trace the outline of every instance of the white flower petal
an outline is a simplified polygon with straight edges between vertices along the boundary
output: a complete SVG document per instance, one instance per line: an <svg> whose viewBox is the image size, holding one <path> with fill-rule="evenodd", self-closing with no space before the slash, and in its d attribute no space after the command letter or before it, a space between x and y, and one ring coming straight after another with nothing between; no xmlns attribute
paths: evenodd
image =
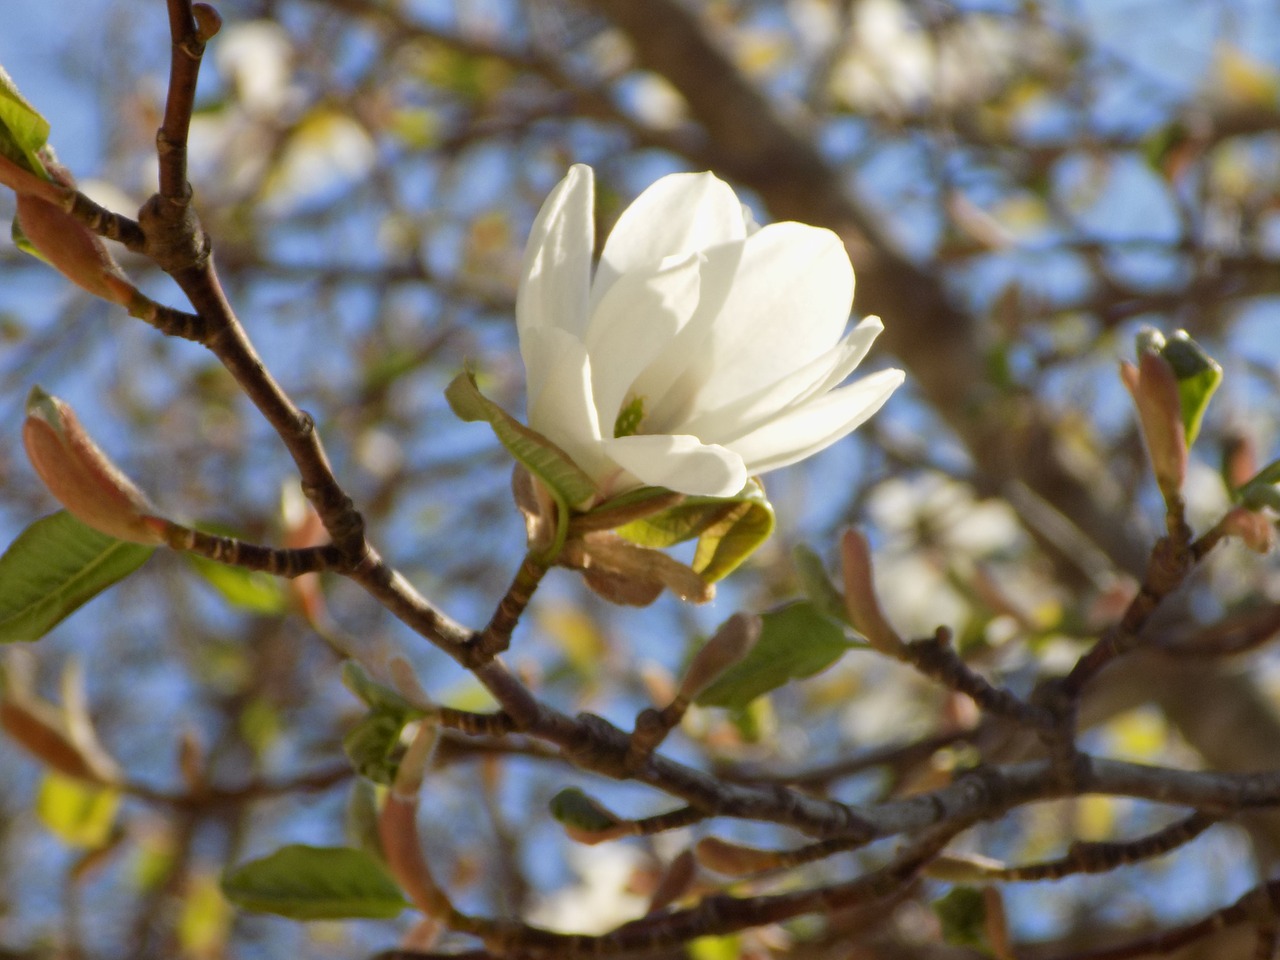
<svg viewBox="0 0 1280 960"><path fill-rule="evenodd" d="M621 276L592 312L585 347L591 359L594 398L603 432L610 435L621 406L637 377L678 335L698 307L701 257L693 253L681 260L639 269Z"/></svg>
<svg viewBox="0 0 1280 960"><path fill-rule="evenodd" d="M703 444L695 437L684 435L636 435L604 441L604 447L611 459L642 483L692 495L709 496L731 496L738 493L745 485L748 475L742 458L732 451L720 446Z"/></svg>
<svg viewBox="0 0 1280 960"><path fill-rule="evenodd" d="M584 345L564 330L542 329L528 333L532 353L543 366L544 382L541 390L530 401L528 412L529 426L559 446L586 472L594 478L606 475L613 470L601 447L601 432L591 391L591 363Z"/></svg>
<svg viewBox="0 0 1280 960"><path fill-rule="evenodd" d="M848 434L877 411L905 378L901 370L884 370L787 410L754 431L727 445L741 456L752 475L791 464L820 451Z"/></svg>
<svg viewBox="0 0 1280 960"><path fill-rule="evenodd" d="M710 173L669 175L660 179L642 193L621 215L605 243L592 292L592 305L597 304L618 277L634 270L648 268L669 256L680 256L726 242L745 239L746 231L742 206L729 186Z"/></svg>
<svg viewBox="0 0 1280 960"><path fill-rule="evenodd" d="M802 368L755 392L715 410L709 411L685 422L682 427L694 435L727 444L752 431L777 416L779 411L802 403L830 390L848 377L866 355L875 339L884 328L878 317L870 317L865 319L840 343Z"/></svg>
<svg viewBox="0 0 1280 960"><path fill-rule="evenodd" d="M689 391L695 397L685 415L690 417L721 407L780 379L779 374L797 370L826 353L840 338L849 318L854 284L852 268L844 245L833 232L796 223L769 224L747 239L732 288L695 363L684 372L677 388Z"/></svg>
<svg viewBox="0 0 1280 960"><path fill-rule="evenodd" d="M652 406L647 422L650 432L673 432L671 426L684 420L697 395L697 379L683 377L686 371L698 363L708 337L732 288L744 250L744 242L738 241L711 247L703 253L700 274L699 300L693 315L635 381L634 392L649 399Z"/></svg>
<svg viewBox="0 0 1280 960"><path fill-rule="evenodd" d="M545 201L533 224L524 258L516 305L517 326L522 345L527 332L548 327L558 327L580 338L585 331L588 315L588 296L594 240L594 190L592 169L584 165L574 165Z"/></svg>

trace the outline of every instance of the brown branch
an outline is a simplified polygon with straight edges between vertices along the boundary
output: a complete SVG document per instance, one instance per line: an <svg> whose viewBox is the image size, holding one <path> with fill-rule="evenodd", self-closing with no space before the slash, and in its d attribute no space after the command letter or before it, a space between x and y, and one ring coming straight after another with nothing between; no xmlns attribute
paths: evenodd
<svg viewBox="0 0 1280 960"><path fill-rule="evenodd" d="M984 712L1010 719L1022 724L1048 729L1054 726L1054 717L1044 708L1026 702L1006 689L993 685L966 665L952 645L950 629L940 626L935 637L915 640L901 645L900 659L910 664L923 674L951 689L966 695Z"/></svg>
<svg viewBox="0 0 1280 960"><path fill-rule="evenodd" d="M206 41L216 33L220 23L216 12L206 4L196 4L194 9L191 0L167 0L171 42L170 71L167 96L162 124L157 134L157 150L159 157L159 192L162 198L182 208L190 203L191 189L187 179L187 143L198 77Z"/></svg>
<svg viewBox="0 0 1280 960"><path fill-rule="evenodd" d="M284 549L249 543L235 538L211 534L188 528L182 528L170 536L170 546L176 549L194 553L216 562L291 579L305 574L330 570L344 571L347 566L347 559L337 548L329 544L311 547Z"/></svg>
<svg viewBox="0 0 1280 960"><path fill-rule="evenodd" d="M1156 954L1170 954L1183 947L1204 939L1225 928L1248 923L1261 925L1260 942L1264 946L1274 939L1274 928L1261 923L1260 918L1270 917L1273 925L1276 911L1280 909L1280 880L1273 880L1254 887L1232 904L1208 915L1196 922L1108 948L1081 951L1053 956L1052 960L1126 960ZM1270 953L1262 953L1257 956L1268 957Z"/></svg>
<svg viewBox="0 0 1280 960"><path fill-rule="evenodd" d="M1197 812L1156 832L1136 840L1115 842L1078 842L1071 845L1066 856L1056 860L1008 867L1001 867L972 865L985 879L1015 881L1056 880L1069 875L1110 872L1120 866L1163 855L1191 841L1217 822L1217 818Z"/></svg>
<svg viewBox="0 0 1280 960"><path fill-rule="evenodd" d="M470 668L482 666L507 649L514 631L524 611L549 568L546 564L537 560L531 553L526 555L506 593L500 601L486 627L468 641L462 655L462 662Z"/></svg>
<svg viewBox="0 0 1280 960"><path fill-rule="evenodd" d="M1118 624L1107 630L1094 646L1079 659L1063 681L1063 691L1070 697L1077 698L1087 683L1106 665L1139 646L1141 630L1160 603L1181 584L1196 562L1210 550L1218 540L1191 542L1191 532L1181 520L1180 511L1171 509L1168 518L1170 533L1156 542L1150 554L1144 579L1138 593L1127 607Z"/></svg>
<svg viewBox="0 0 1280 960"><path fill-rule="evenodd" d="M195 792L172 793L133 783L122 784L121 789L129 795L147 802L193 812L215 810L275 798L292 793L315 793L347 782L355 775L349 763L339 765L282 780L253 779L239 786L225 787L211 784Z"/></svg>

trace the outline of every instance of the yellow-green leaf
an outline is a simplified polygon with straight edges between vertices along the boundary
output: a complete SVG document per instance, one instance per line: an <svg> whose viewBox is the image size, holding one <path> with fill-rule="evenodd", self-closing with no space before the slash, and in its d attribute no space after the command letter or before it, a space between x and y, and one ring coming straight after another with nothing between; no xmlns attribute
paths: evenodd
<svg viewBox="0 0 1280 960"><path fill-rule="evenodd" d="M0 154L18 164L29 172L48 180L45 169L36 152L47 142L50 129L48 121L20 94L11 77L0 66Z"/></svg>
<svg viewBox="0 0 1280 960"><path fill-rule="evenodd" d="M774 512L759 482L752 478L741 493L730 498L689 497L674 507L619 527L617 533L639 545L661 549L695 537L699 538L691 568L709 582L719 581L735 569L768 538L774 528Z"/></svg>
<svg viewBox="0 0 1280 960"><path fill-rule="evenodd" d="M42 823L65 844L76 847L96 848L106 843L110 837L119 803L119 792L113 788L101 787L48 770L42 779L36 802L36 811Z"/></svg>

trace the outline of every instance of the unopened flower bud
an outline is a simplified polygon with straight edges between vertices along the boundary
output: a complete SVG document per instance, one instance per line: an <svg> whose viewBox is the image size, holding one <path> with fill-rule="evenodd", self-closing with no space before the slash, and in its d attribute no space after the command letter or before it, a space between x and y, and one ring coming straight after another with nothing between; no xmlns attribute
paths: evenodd
<svg viewBox="0 0 1280 960"><path fill-rule="evenodd" d="M1139 414L1142 431L1160 490L1166 498L1178 495L1185 480L1188 460L1187 438L1182 416L1177 378L1172 366L1160 353L1145 349L1140 351L1138 365L1123 361L1120 370L1121 378L1132 397Z"/></svg>
<svg viewBox="0 0 1280 960"><path fill-rule="evenodd" d="M78 520L98 531L121 540L152 545L166 543L164 532L169 522L154 516L154 509L145 496L112 462L87 434L68 404L36 387L32 389L27 402L27 417L23 427L23 439L30 462L50 492Z"/></svg>
<svg viewBox="0 0 1280 960"><path fill-rule="evenodd" d="M878 651L897 657L904 643L884 615L875 592L869 543L860 531L850 528L844 532L841 543L842 567L846 606L851 624Z"/></svg>

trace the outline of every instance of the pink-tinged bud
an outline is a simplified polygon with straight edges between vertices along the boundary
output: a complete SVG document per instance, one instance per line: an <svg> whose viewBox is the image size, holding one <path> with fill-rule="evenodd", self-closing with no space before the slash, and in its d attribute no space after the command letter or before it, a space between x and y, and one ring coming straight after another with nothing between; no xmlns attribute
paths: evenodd
<svg viewBox="0 0 1280 960"><path fill-rule="evenodd" d="M1185 428L1183 424L1177 377L1171 365L1160 354L1150 350L1141 350L1137 366L1123 360L1120 369L1121 378L1133 399L1138 411L1142 430L1155 475L1162 494L1167 498L1180 494L1187 473L1188 449Z"/></svg>
<svg viewBox="0 0 1280 960"><path fill-rule="evenodd" d="M19 190L16 199L17 213L16 220L22 234L38 254L70 280L93 295L127 307L135 300L139 293L113 259L102 238L76 219L60 205L32 192ZM46 160L45 165L55 183L66 188L75 188L74 180L68 171L51 160Z"/></svg>
<svg viewBox="0 0 1280 960"><path fill-rule="evenodd" d="M692 850L686 849L676 856L667 867L650 896L648 912L651 915L669 906L689 893L697 877L697 862Z"/></svg>
<svg viewBox="0 0 1280 960"><path fill-rule="evenodd" d="M758 616L735 612L717 631L694 657L686 671L679 693L682 698L691 701L703 690L718 678L729 668L742 660L756 644L761 634L764 621Z"/></svg>
<svg viewBox="0 0 1280 960"><path fill-rule="evenodd" d="M858 530L851 528L844 532L841 543L842 567L846 607L851 623L877 651L897 657L904 643L884 616L875 592L870 547L864 535Z"/></svg>
<svg viewBox="0 0 1280 960"><path fill-rule="evenodd" d="M781 860L779 852L740 845L715 837L706 837L699 841L695 848L696 859L703 866L715 872L728 876L745 876L777 868Z"/></svg>
<svg viewBox="0 0 1280 960"><path fill-rule="evenodd" d="M1235 507L1224 516L1221 522L1222 530L1229 536L1237 537L1250 549L1260 554L1267 554L1275 544L1275 522L1261 511L1252 510L1245 507Z"/></svg>
<svg viewBox="0 0 1280 960"><path fill-rule="evenodd" d="M1252 437L1243 433L1236 433L1226 439L1223 452L1223 466L1222 471L1228 485L1232 490L1236 490L1244 485L1258 473L1256 445Z"/></svg>
<svg viewBox="0 0 1280 960"><path fill-rule="evenodd" d="M168 522L154 515L154 509L145 496L111 461L86 433L70 407L64 402L35 387L29 395L22 437L30 462L50 492L77 519L98 531L121 540L157 546L166 542L165 532Z"/></svg>

